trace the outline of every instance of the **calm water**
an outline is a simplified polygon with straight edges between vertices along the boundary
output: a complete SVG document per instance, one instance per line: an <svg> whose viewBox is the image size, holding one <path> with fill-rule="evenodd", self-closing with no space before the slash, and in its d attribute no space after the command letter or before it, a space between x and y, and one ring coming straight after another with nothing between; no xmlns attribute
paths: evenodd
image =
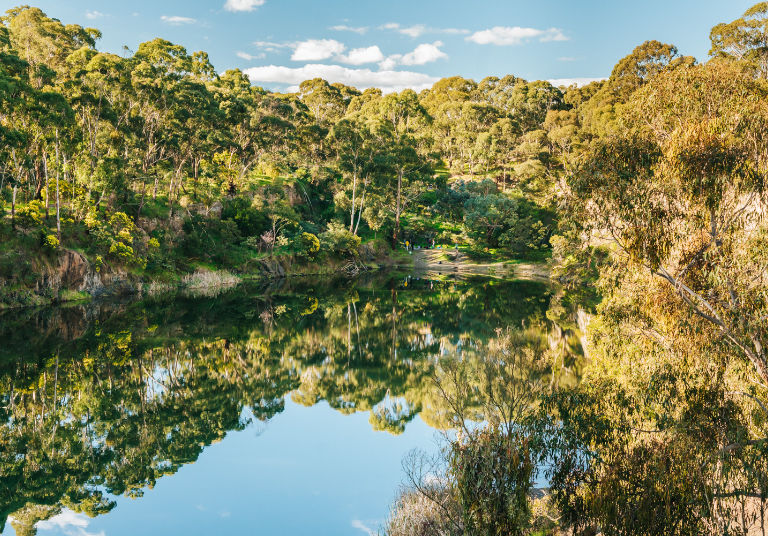
<svg viewBox="0 0 768 536"><path fill-rule="evenodd" d="M519 329L563 355L552 375L571 378L579 344L574 336L545 319L551 293L545 283L475 278L437 281L381 274L357 280L301 280L270 287L241 287L213 296L172 296L141 302L6 313L0 316L0 512L2 534L78 535L195 534L367 535L379 528L403 478L401 460L411 449L436 450L436 433L445 426L447 410L434 391L432 375L438 359L471 359L503 328Z"/></svg>

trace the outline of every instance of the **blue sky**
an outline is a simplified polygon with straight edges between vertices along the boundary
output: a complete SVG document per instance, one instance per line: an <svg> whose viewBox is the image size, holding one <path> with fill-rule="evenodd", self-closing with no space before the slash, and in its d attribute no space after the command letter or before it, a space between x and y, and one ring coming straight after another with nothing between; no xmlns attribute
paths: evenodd
<svg viewBox="0 0 768 536"><path fill-rule="evenodd" d="M486 76L512 74L528 79L585 79L607 77L616 61L647 39L655 39L676 44L682 53L706 60L709 47L709 30L715 23L737 19L755 0L647 0L643 2L596 0L390 0L385 2L365 0L138 0L130 2L110 0L25 0L64 22L100 28L105 35L99 44L100 49L120 53L124 44L134 51L139 43L159 36L185 46L189 51L206 50L218 71L236 67L248 71L253 83L272 89L285 89L307 78L318 76L360 87L378 86L390 90L427 87L440 77L458 75L479 80ZM2 11L19 3L0 0Z"/></svg>

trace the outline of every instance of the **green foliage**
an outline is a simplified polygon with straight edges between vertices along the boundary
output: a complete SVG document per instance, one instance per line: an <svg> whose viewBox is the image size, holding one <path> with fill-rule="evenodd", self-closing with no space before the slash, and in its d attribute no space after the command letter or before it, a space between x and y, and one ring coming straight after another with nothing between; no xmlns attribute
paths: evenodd
<svg viewBox="0 0 768 536"><path fill-rule="evenodd" d="M269 228L268 216L262 211L257 209L253 205L247 198L239 197L235 197L225 201L221 214L221 220L232 220L236 225L240 234L244 237L248 237L259 236Z"/></svg>
<svg viewBox="0 0 768 536"><path fill-rule="evenodd" d="M317 236L311 233L302 232L300 236L300 241L301 253L309 258L314 258L320 250L320 241Z"/></svg>
<svg viewBox="0 0 768 536"><path fill-rule="evenodd" d="M56 235L47 234L43 236L43 247L50 251L54 251L58 250L60 244L58 239Z"/></svg>
<svg viewBox="0 0 768 536"><path fill-rule="evenodd" d="M492 427L472 432L473 437L452 442L448 470L461 509L463 530L468 534L507 535L525 535L531 516L528 494L532 486L534 467L529 439L510 435L505 431Z"/></svg>
<svg viewBox="0 0 768 536"><path fill-rule="evenodd" d="M113 260L123 264L133 265L142 267L146 266L146 257L138 251L139 231L130 217L122 212L116 212L108 216L91 211L85 219L85 223L90 233L94 238L94 245L97 251L106 255Z"/></svg>
<svg viewBox="0 0 768 536"><path fill-rule="evenodd" d="M17 208L16 213L16 218L22 227L31 228L42 226L45 209L43 202L38 200L33 200L23 206Z"/></svg>
<svg viewBox="0 0 768 536"><path fill-rule="evenodd" d="M361 238L353 234L343 225L337 222L330 222L326 231L320 234L319 238L320 246L320 250L329 255L345 257L349 256L354 257L358 255L361 242Z"/></svg>
<svg viewBox="0 0 768 536"><path fill-rule="evenodd" d="M212 261L224 266L229 266L233 259L229 255L232 249L232 245L240 243L242 236L236 223L231 219L224 220L216 218L206 218L197 214L185 220L183 225L184 237L180 248L182 253L186 258Z"/></svg>

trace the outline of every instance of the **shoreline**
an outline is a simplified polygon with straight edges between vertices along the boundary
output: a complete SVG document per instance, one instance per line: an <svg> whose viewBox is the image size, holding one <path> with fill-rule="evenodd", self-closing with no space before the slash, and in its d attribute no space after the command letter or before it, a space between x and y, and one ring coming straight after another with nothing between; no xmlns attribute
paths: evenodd
<svg viewBox="0 0 768 536"><path fill-rule="evenodd" d="M360 259L333 259L325 262L299 263L292 257L277 257L263 259L255 266L256 270L236 270L200 267L191 272L174 274L174 279L159 277L144 279L139 274L122 269L100 272L80 253L68 250L59 257L59 268L40 273L34 288L17 289L29 299L30 303L14 304L0 302L0 311L4 311L82 303L125 297L137 297L142 298L177 292L185 292L215 295L222 291L247 282L265 282L304 277L343 275L353 277L361 273L388 270L405 270L419 277L470 276L474 275L506 279L549 279L550 271L547 263L527 263L508 259L489 263L476 262L461 254L453 258L446 258L446 250L415 250L411 256L400 252L364 261ZM53 291L56 296L48 296Z"/></svg>

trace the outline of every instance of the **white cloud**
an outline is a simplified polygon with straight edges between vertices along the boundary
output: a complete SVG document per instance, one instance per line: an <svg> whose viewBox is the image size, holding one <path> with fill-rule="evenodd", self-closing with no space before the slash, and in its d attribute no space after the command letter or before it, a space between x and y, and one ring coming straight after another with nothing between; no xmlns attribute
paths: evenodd
<svg viewBox="0 0 768 536"><path fill-rule="evenodd" d="M575 78L570 78L550 79L546 81L557 87L562 86L568 87L574 85L581 87L592 82L607 80L605 77L600 78L580 77Z"/></svg>
<svg viewBox="0 0 768 536"><path fill-rule="evenodd" d="M369 28L364 26L362 27L353 27L346 25L337 25L329 27L330 30L339 31L347 31L360 34L361 35L365 34Z"/></svg>
<svg viewBox="0 0 768 536"><path fill-rule="evenodd" d="M244 52L240 51L236 51L236 56L240 58L245 60L250 61L257 59L261 59L265 57L267 55L263 53L261 53L254 55Z"/></svg>
<svg viewBox="0 0 768 536"><path fill-rule="evenodd" d="M196 22L196 19L188 17L178 16L170 16L164 15L160 17L162 21L166 23L171 25L175 25L192 24Z"/></svg>
<svg viewBox="0 0 768 536"><path fill-rule="evenodd" d="M415 38L428 33L435 34L468 34L471 32L465 29L451 28L437 28L429 27L423 24L417 24L412 26L404 27L398 23L390 22L379 27L380 29L397 31L399 33Z"/></svg>
<svg viewBox="0 0 768 536"><path fill-rule="evenodd" d="M433 43L426 43L418 45L413 51L405 54L395 54L387 56L386 58L379 62L379 69L383 71L394 69L398 65L421 65L448 57L440 48L444 45L440 40Z"/></svg>
<svg viewBox="0 0 768 536"><path fill-rule="evenodd" d="M68 509L64 509L61 513L47 520L40 521L35 524L35 528L39 530L52 530L56 529L68 536L105 536L103 531L96 533L86 531L91 520L86 515L76 513Z"/></svg>
<svg viewBox="0 0 768 536"><path fill-rule="evenodd" d="M293 44L294 51L291 57L292 61L313 61L324 60L343 53L346 48L344 44L332 39L312 39Z"/></svg>
<svg viewBox="0 0 768 536"><path fill-rule="evenodd" d="M252 43L257 47L267 52L275 53L280 49L293 48L297 47L295 43L281 43L265 41L256 41Z"/></svg>
<svg viewBox="0 0 768 536"><path fill-rule="evenodd" d="M351 521L351 527L361 530L369 536L374 536L378 533L376 532L364 524L362 521L356 519Z"/></svg>
<svg viewBox="0 0 768 536"><path fill-rule="evenodd" d="M497 26L492 28L476 32L466 38L467 40L480 44L491 44L500 46L521 44L532 39L537 39L542 42L553 41L564 41L569 39L564 35L560 29L554 28L550 28L545 30L515 26L516 27L507 27Z"/></svg>
<svg viewBox="0 0 768 536"><path fill-rule="evenodd" d="M567 56L565 56L557 58L558 61L565 62L569 62L578 61L579 58Z"/></svg>
<svg viewBox="0 0 768 536"><path fill-rule="evenodd" d="M96 10L87 10L85 13L85 17L90 20L93 20L101 18L105 16L105 14Z"/></svg>
<svg viewBox="0 0 768 536"><path fill-rule="evenodd" d="M420 36L426 32L426 27L420 24L409 27L396 29L400 33L415 38Z"/></svg>
<svg viewBox="0 0 768 536"><path fill-rule="evenodd" d="M264 5L266 0L227 0L224 6L225 10L233 12L247 12L254 11L256 7Z"/></svg>
<svg viewBox="0 0 768 536"><path fill-rule="evenodd" d="M381 62L385 58L379 47L374 45L369 47L359 48L350 50L348 54L338 56L336 59L341 62L356 65L360 65L368 63L372 63Z"/></svg>
<svg viewBox="0 0 768 536"><path fill-rule="evenodd" d="M436 30L436 33L453 34L462 34L462 35L471 33L470 30L465 29L453 28L443 28L445 29L440 29Z"/></svg>
<svg viewBox="0 0 768 536"><path fill-rule="evenodd" d="M407 65L421 65L448 57L440 48L444 44L440 41L436 41L432 44L426 43L418 45L413 51L402 56L400 63Z"/></svg>
<svg viewBox="0 0 768 536"><path fill-rule="evenodd" d="M274 65L250 68L243 70L254 83L266 83L290 85L296 85L305 80L316 78L323 78L332 83L339 82L362 89L377 87L386 93L410 88L418 91L432 86L439 79L425 74L416 72L387 70L373 71L369 69L354 69L336 65L314 64L308 64L301 67L294 68Z"/></svg>
<svg viewBox="0 0 768 536"><path fill-rule="evenodd" d="M399 62L402 57L400 54L390 55L379 63L380 70L390 70L394 69Z"/></svg>
<svg viewBox="0 0 768 536"><path fill-rule="evenodd" d="M555 28L551 28L546 30L543 35L540 39L541 42L558 41L567 41L571 39L563 33L561 29Z"/></svg>

